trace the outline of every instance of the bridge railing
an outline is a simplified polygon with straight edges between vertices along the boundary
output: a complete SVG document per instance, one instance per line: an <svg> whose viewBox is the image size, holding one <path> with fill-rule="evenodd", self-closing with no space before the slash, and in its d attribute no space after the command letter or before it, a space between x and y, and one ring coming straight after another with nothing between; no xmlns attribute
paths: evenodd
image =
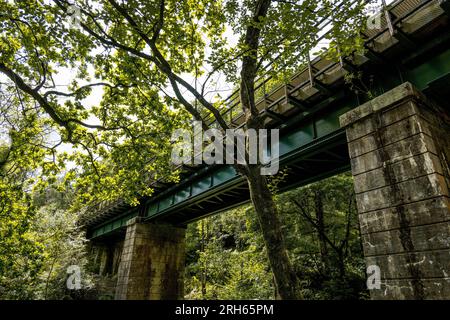
<svg viewBox="0 0 450 320"><path fill-rule="evenodd" d="M272 109L277 105L290 102L288 101L292 96L297 107L301 107L306 108L307 104L294 96L304 87L319 88L319 91L326 90L326 86L318 78L333 71L337 72L346 68L354 69L354 66L342 56L336 57L336 59L329 60L323 55L318 55L314 58L314 53L322 40L336 41L338 51L339 49L339 43L334 36L333 17L323 17L312 27L317 29L319 35L315 41L310 45L311 49L306 52L299 52L296 58L304 58L304 66L299 72L292 76L289 83L285 84L281 84L267 93L266 86L273 78L273 76L264 74L256 80L255 90L260 97L256 103L257 109L262 112ZM388 5L384 4L382 10L378 13L380 21L380 28L365 29L362 34L366 42L366 49L371 50L367 44L375 42L380 37L384 35L388 32L390 37L394 36L397 32L401 33L397 27L400 22L432 2L434 0L397 0ZM221 115L233 127L239 127L243 125L244 112L241 107L239 89L235 89L223 103L228 107ZM263 71L267 71L279 56L278 56L263 67ZM211 115L208 124L212 125L216 121ZM351 6L357 3L358 1L353 0L350 5ZM346 1L338 2L337 7ZM313 55L314 59L310 60Z"/></svg>
<svg viewBox="0 0 450 320"><path fill-rule="evenodd" d="M270 108L277 103L281 102L285 97L287 90L285 89L297 81L295 80L307 70L309 74L309 81L312 85L314 75L312 71L311 54L322 40L327 39L332 39L333 27L333 19L329 17L323 17L313 25L312 29L317 29L320 35L313 44L310 44L311 49L306 52L298 52L295 58L305 59L304 63L305 67L293 76L289 84L280 84L274 89L270 90L269 95L267 92L266 86L273 78L273 76L264 74L256 79L256 83L255 90L257 95L261 96L256 103L258 110L261 111L266 108ZM240 121L244 116L244 112L242 111L240 98L239 89L235 89L225 100L224 103L228 108L220 114L233 127L238 127L242 125L242 121ZM264 66L261 70L267 72L274 62L278 61L280 54ZM216 121L211 115L208 124L212 125ZM338 3L335 7L339 7L344 3L348 1L344 0ZM352 0L350 6L356 4L359 0Z"/></svg>

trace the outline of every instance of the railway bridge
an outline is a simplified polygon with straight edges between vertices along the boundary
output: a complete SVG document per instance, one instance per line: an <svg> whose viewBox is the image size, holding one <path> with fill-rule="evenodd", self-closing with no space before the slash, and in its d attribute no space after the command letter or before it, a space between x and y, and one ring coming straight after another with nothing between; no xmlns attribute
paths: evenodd
<svg viewBox="0 0 450 320"><path fill-rule="evenodd" d="M373 299L413 299L450 298L450 202L449 197L450 175L450 29L449 23L450 1L424 0L398 0L383 9L380 28L365 31L365 52L335 60L320 56L309 60L304 69L292 77L291 81L263 94L257 105L269 128L280 128L280 167L289 169L289 174L279 187L281 191L301 186L349 170L353 175L366 265L377 265L381 272L381 289L370 290ZM119 200L93 207L88 219L83 221L93 249L99 260L101 273L115 274L115 299L174 299L183 297L184 249L185 227L188 223L212 214L216 214L249 201L249 193L245 180L229 165L199 165L190 167L184 165L180 183L170 185L160 181L151 182L155 192L150 198L141 199L139 206L132 207ZM232 126L239 127L243 121L237 93L228 98L229 107L224 114ZM362 83L370 83L371 100L363 92L355 93L346 79L348 74L360 74ZM328 21L318 21L324 31ZM268 80L263 78L258 85L261 89Z"/></svg>

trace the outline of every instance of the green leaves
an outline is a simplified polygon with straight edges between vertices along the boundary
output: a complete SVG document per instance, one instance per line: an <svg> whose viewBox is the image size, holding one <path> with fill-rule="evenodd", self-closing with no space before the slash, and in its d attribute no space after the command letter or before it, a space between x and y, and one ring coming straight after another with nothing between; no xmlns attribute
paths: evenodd
<svg viewBox="0 0 450 320"><path fill-rule="evenodd" d="M333 19L330 42L332 55L346 54L361 44L358 34L362 19L361 0L355 5L335 0L272 2L266 18L255 21L252 15L257 2L250 0L240 1L180 0L149 1L79 0L75 2L81 11L81 28L74 28L67 23L67 5L65 1L1 1L0 6L0 62L15 73L0 90L12 97L8 105L14 107L14 121L4 121L9 130L14 127L16 146L8 160L10 169L18 167L36 175L32 187L43 189L50 184L75 187L78 191L74 209L83 207L94 201L123 198L135 205L140 196L151 194L150 180L162 177L168 181L177 181L177 174L169 162L171 146L169 137L174 129L186 126L196 111L205 119L211 118L214 110L223 111L228 109L221 91L239 84L239 72L242 59L250 55L258 58L258 76L265 72L275 77L268 87L284 81L306 61L306 52L316 46L322 24ZM261 30L258 49L253 51L244 45L246 30L250 25ZM263 71L262 67L271 63L271 69Z"/></svg>
<svg viewBox="0 0 450 320"><path fill-rule="evenodd" d="M39 270L42 259L42 253L43 247L32 239L29 232L29 226L35 214L35 208L29 205L30 199L23 191L23 186L19 180L13 180L5 179L3 175L4 171L0 169L0 278L0 286L3 290L2 293L0 289L0 296L4 298L14 298L29 299L32 293L27 278L36 274Z"/></svg>
<svg viewBox="0 0 450 320"><path fill-rule="evenodd" d="M289 191L277 196L275 200L279 210L289 254L302 283L302 292L306 299L363 299L368 297L365 288L365 267L360 239L357 213L354 200L352 175L347 173L332 177L310 185ZM274 299L273 281L266 255L262 236L257 217L250 206L243 206L221 214L206 218L187 227L187 247L185 290L187 299ZM320 237L316 229L301 213L301 209L293 202L295 200L316 222L316 198L321 196L324 213L323 219L326 234L332 242L338 245L346 238L342 261L328 243L326 251L321 251ZM339 269L340 263L344 264L345 273L341 277ZM346 228L349 221L350 227L348 237ZM277 179L282 179L283 173ZM202 294L202 288L207 290Z"/></svg>
<svg viewBox="0 0 450 320"><path fill-rule="evenodd" d="M258 224L255 214L249 211L248 207L244 206L221 215L211 217L189 225L187 231L187 261L185 283L185 299L272 299L274 292L271 273L269 268L262 238L259 232Z"/></svg>

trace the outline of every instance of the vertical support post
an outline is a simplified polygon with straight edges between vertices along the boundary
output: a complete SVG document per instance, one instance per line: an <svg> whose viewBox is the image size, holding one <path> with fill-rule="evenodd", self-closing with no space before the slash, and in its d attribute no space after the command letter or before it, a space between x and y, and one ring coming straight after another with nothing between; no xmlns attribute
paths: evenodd
<svg viewBox="0 0 450 320"><path fill-rule="evenodd" d="M383 8L387 25L391 36L394 36L395 33L394 28L391 17L390 13L387 7L386 2L385 0L382 0Z"/></svg>
<svg viewBox="0 0 450 320"><path fill-rule="evenodd" d="M346 131L353 175L365 258L367 266L377 266L381 272L381 287L371 290L371 298L376 299L450 299L450 202L449 198L450 174L449 166L450 152L450 124L443 120L442 111L428 100L409 83L405 83L341 116L340 121Z"/></svg>
<svg viewBox="0 0 450 320"><path fill-rule="evenodd" d="M308 71L309 79L311 88L312 87L314 87L314 77L313 73L312 68L310 57L310 53L308 48L307 51L307 55Z"/></svg>
<svg viewBox="0 0 450 320"><path fill-rule="evenodd" d="M118 273L118 278L115 296L116 300L154 300L179 299L183 297L183 282L184 266L185 244L185 229L167 225L143 223L139 217L130 220L127 224L127 230Z"/></svg>

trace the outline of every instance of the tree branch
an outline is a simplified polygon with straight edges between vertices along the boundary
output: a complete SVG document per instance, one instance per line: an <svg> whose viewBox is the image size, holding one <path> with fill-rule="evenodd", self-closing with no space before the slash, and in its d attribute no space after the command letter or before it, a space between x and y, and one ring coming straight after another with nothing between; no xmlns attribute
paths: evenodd
<svg viewBox="0 0 450 320"><path fill-rule="evenodd" d="M340 252L340 248L333 243L326 234L318 225L314 220L306 211L302 205L295 199L291 198L291 200L300 210L301 215L306 218L311 224L321 235L328 244L338 253Z"/></svg>
<svg viewBox="0 0 450 320"><path fill-rule="evenodd" d="M11 69L4 64L5 63L0 62L0 72L6 75L9 79L15 83L18 88L35 99L44 110L52 119L53 121L67 130L69 135L69 142L71 139L71 134L73 130L69 123L75 123L87 128L100 130L105 131L109 131L123 129L123 127L111 127L111 128L99 125L91 125L84 122L78 119L73 118L65 119L62 118L51 104L46 98L46 96L42 96L38 91L32 88L16 73Z"/></svg>
<svg viewBox="0 0 450 320"><path fill-rule="evenodd" d="M170 65L157 47L155 41L151 39L142 31L126 9L121 6L114 0L107 0L125 19L151 49L154 56L153 56L151 60L158 68L162 72L169 78L169 81L178 99L195 118L202 121L204 127L207 127L199 113L182 95L178 85L179 84L189 91L201 104L213 114L215 119L219 124L223 130L228 129L228 125L221 115L219 110L216 108L209 102L192 86L178 75L174 73ZM161 1L159 20L163 19L164 7L163 9L164 1ZM158 25L162 27L164 21L160 21ZM152 37L156 40L157 37ZM157 31L159 35L158 28Z"/></svg>
<svg viewBox="0 0 450 320"><path fill-rule="evenodd" d="M259 113L256 107L255 100L255 80L257 73L257 68L258 62L257 51L259 44L261 29L259 25L266 16L272 0L257 0L256 7L251 24L248 26L245 37L244 42L245 47L249 49L249 54L245 55L242 62L240 92L241 102L243 110L246 114L250 113L247 117L251 116L253 119L257 119Z"/></svg>
<svg viewBox="0 0 450 320"><path fill-rule="evenodd" d="M100 82L98 83L94 83L82 86L73 92L67 93L62 92L53 90L45 92L42 96L47 99L48 95L57 95L61 96L70 97L75 96L85 89L92 87L101 86L106 86L112 89L121 88L129 88L137 86L133 84L129 85L121 84L114 85L104 82Z"/></svg>

